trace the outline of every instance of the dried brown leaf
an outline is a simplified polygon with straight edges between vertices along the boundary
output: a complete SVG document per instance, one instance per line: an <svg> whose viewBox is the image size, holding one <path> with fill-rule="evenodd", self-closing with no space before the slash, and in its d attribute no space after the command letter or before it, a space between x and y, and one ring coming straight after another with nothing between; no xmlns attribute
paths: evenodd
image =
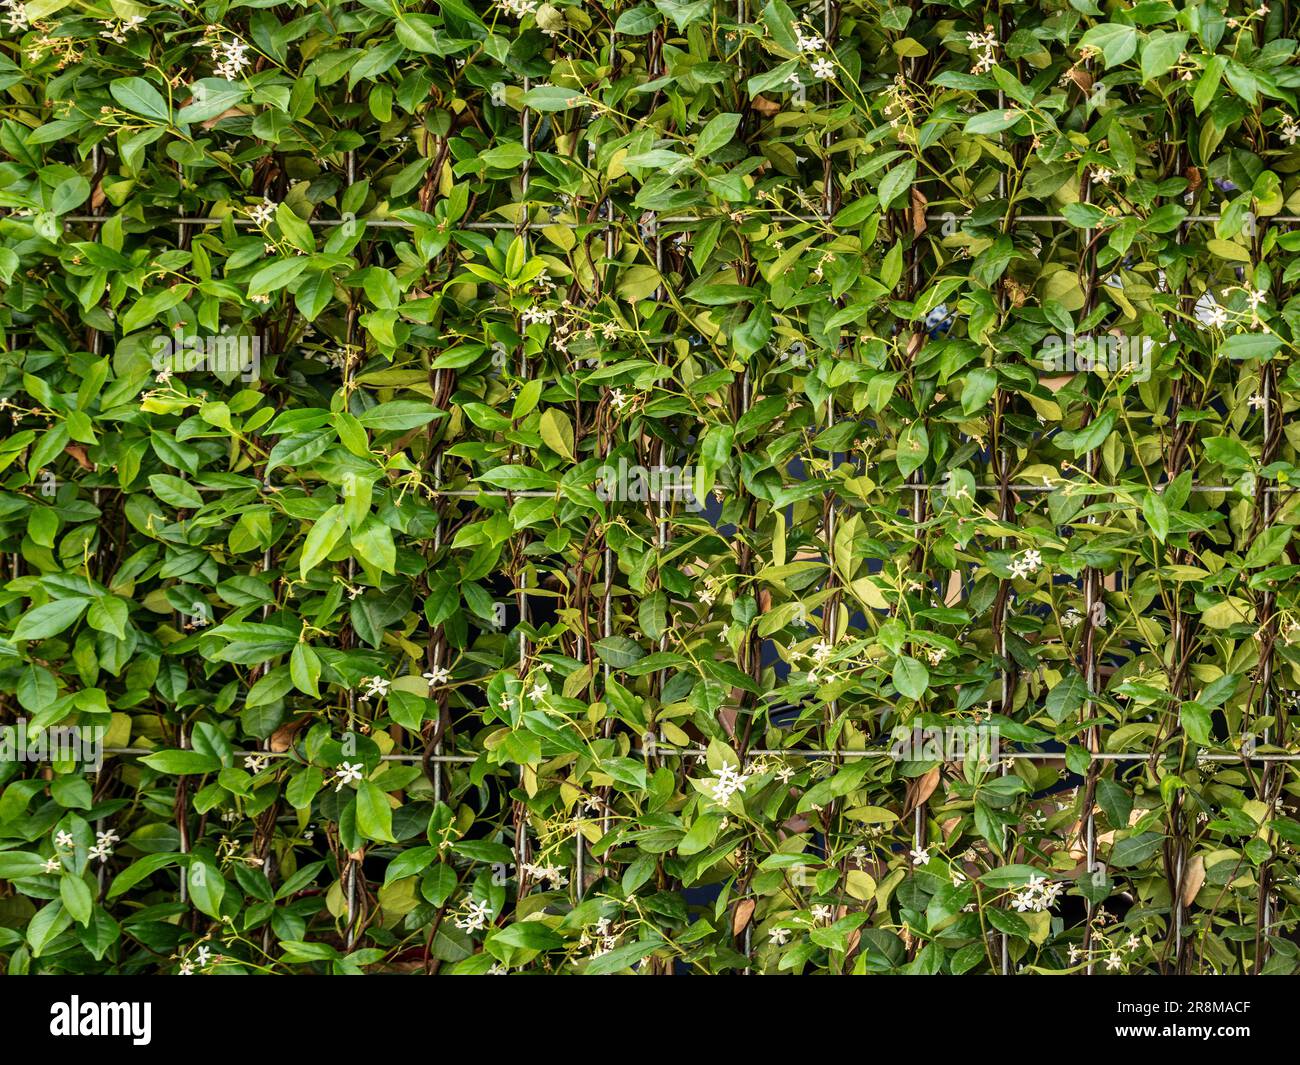
<svg viewBox="0 0 1300 1065"><path fill-rule="evenodd" d="M920 236L927 228L926 209L928 205L928 200L921 190L914 186L911 190L911 214L913 233L913 237Z"/></svg>

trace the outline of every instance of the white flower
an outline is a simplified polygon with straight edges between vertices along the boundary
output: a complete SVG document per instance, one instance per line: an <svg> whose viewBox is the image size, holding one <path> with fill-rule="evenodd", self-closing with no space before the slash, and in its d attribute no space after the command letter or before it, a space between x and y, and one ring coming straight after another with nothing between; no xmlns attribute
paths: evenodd
<svg viewBox="0 0 1300 1065"><path fill-rule="evenodd" d="M194 965L189 959L184 959L181 964L178 975L188 976L194 974Z"/></svg>
<svg viewBox="0 0 1300 1065"><path fill-rule="evenodd" d="M786 80L796 90L803 87L803 84L797 72L792 72Z"/></svg>
<svg viewBox="0 0 1300 1065"><path fill-rule="evenodd" d="M922 866L930 861L929 847L920 847L918 848L912 848L909 852L913 862L914 866Z"/></svg>
<svg viewBox="0 0 1300 1065"><path fill-rule="evenodd" d="M628 402L628 398L621 389L615 388L610 391L610 400L616 409L621 411Z"/></svg>
<svg viewBox="0 0 1300 1065"><path fill-rule="evenodd" d="M60 831L55 838L55 843L58 848L69 848L74 846L74 840L71 834L66 831Z"/></svg>
<svg viewBox="0 0 1300 1065"><path fill-rule="evenodd" d="M953 886L960 887L967 879L966 875L954 866L950 871L950 880Z"/></svg>
<svg viewBox="0 0 1300 1065"><path fill-rule="evenodd" d="M376 676L361 678L361 683L367 686L361 697L362 701L367 701L374 696L386 696L391 685L391 681L385 678Z"/></svg>
<svg viewBox="0 0 1300 1065"><path fill-rule="evenodd" d="M824 48L826 43L822 37L816 35L805 37L799 32L797 41L798 49L803 52L816 52Z"/></svg>
<svg viewBox="0 0 1300 1065"><path fill-rule="evenodd" d="M825 80L833 79L835 75L834 65L828 58L820 57L812 63L812 72L815 77Z"/></svg>
<svg viewBox="0 0 1300 1065"><path fill-rule="evenodd" d="M335 768L337 773L336 792L341 791L343 787L351 783L362 781L362 770L365 764L361 763L350 764L345 761Z"/></svg>
<svg viewBox="0 0 1300 1065"><path fill-rule="evenodd" d="M1207 311L1202 318L1204 324L1215 327L1223 327L1227 321L1227 316L1225 311L1221 306L1215 305L1213 308Z"/></svg>
<svg viewBox="0 0 1300 1065"><path fill-rule="evenodd" d="M1253 409L1258 410L1262 410L1267 406L1267 402L1263 394L1255 393L1248 399L1248 406Z"/></svg>
<svg viewBox="0 0 1300 1065"><path fill-rule="evenodd" d="M1075 629L1083 620L1082 615L1079 611L1072 607L1061 617L1061 625L1063 629Z"/></svg>
<svg viewBox="0 0 1300 1065"><path fill-rule="evenodd" d="M439 666L434 666L430 671L421 675L427 681L430 689L446 683L449 679L450 675L449 671L443 667Z"/></svg>
<svg viewBox="0 0 1300 1065"><path fill-rule="evenodd" d="M203 945L197 948L195 960L196 964L200 967L208 965L210 960L211 954L210 947Z"/></svg>
<svg viewBox="0 0 1300 1065"><path fill-rule="evenodd" d="M88 858L98 858L101 863L106 862L108 858L114 853L111 844L101 840L88 850Z"/></svg>
<svg viewBox="0 0 1300 1065"><path fill-rule="evenodd" d="M155 376L156 383L161 384L167 384L173 375L173 371L171 367L164 366Z"/></svg>
<svg viewBox="0 0 1300 1065"><path fill-rule="evenodd" d="M1130 935L1125 945L1127 949L1131 951L1139 949L1141 942L1139 938L1135 935Z"/></svg>
<svg viewBox="0 0 1300 1065"><path fill-rule="evenodd" d="M940 647L931 650L926 654L931 665L938 665L943 661L947 654L946 649Z"/></svg>
<svg viewBox="0 0 1300 1065"><path fill-rule="evenodd" d="M1281 128L1279 134L1280 138L1286 141L1290 145L1294 145L1300 137L1300 126L1294 117L1284 114L1281 121Z"/></svg>
<svg viewBox="0 0 1300 1065"><path fill-rule="evenodd" d="M549 693L546 688L542 686L540 682L535 682L534 686L529 692L529 697L535 702L539 701Z"/></svg>
<svg viewBox="0 0 1300 1065"><path fill-rule="evenodd" d="M55 873L61 869L61 862L58 857L53 856L46 860L43 866L43 872L47 874Z"/></svg>
<svg viewBox="0 0 1300 1065"><path fill-rule="evenodd" d="M263 202L249 210L249 217L257 226L265 226L273 219L278 205L265 196Z"/></svg>
<svg viewBox="0 0 1300 1065"><path fill-rule="evenodd" d="M492 911L487 904L469 901L466 912L454 921L456 927L464 931L469 932L480 930L486 927Z"/></svg>
<svg viewBox="0 0 1300 1065"><path fill-rule="evenodd" d="M834 649L833 645L823 639L814 644L812 649L815 662L819 665L825 665L833 653Z"/></svg>
<svg viewBox="0 0 1300 1065"><path fill-rule="evenodd" d="M1103 184L1109 184L1114 175L1113 172L1105 168L1098 168L1094 170L1094 176L1097 181Z"/></svg>
<svg viewBox="0 0 1300 1065"><path fill-rule="evenodd" d="M1042 561L1040 553L1035 550L1028 550L1018 559L1012 562L1011 569L1013 576L1022 579L1033 575L1042 567Z"/></svg>
<svg viewBox="0 0 1300 1065"><path fill-rule="evenodd" d="M102 844L113 845L120 842L120 838L114 829L109 829L96 832L97 841Z"/></svg>
<svg viewBox="0 0 1300 1065"><path fill-rule="evenodd" d="M833 911L831 907L827 905L817 905L812 908L811 913L814 920L819 921L824 921L829 924L833 918Z"/></svg>
<svg viewBox="0 0 1300 1065"><path fill-rule="evenodd" d="M769 931L769 941L771 945L782 946L788 942L790 934L789 930L784 928L774 928Z"/></svg>
<svg viewBox="0 0 1300 1065"><path fill-rule="evenodd" d="M1248 290L1247 295L1247 301L1252 311L1257 311L1258 307L1266 301L1268 295L1266 290Z"/></svg>
<svg viewBox="0 0 1300 1065"><path fill-rule="evenodd" d="M268 761L266 757L258 755L248 755L243 759L244 768L253 773L260 773L266 766Z"/></svg>
<svg viewBox="0 0 1300 1065"><path fill-rule="evenodd" d="M1106 961L1106 966L1108 970L1119 970L1122 966L1122 959L1118 952L1112 952L1108 957Z"/></svg>
<svg viewBox="0 0 1300 1065"><path fill-rule="evenodd" d="M11 32L21 32L29 28L29 20L26 5L15 0L3 0L6 11L4 17Z"/></svg>
<svg viewBox="0 0 1300 1065"><path fill-rule="evenodd" d="M786 784L792 779L795 774L795 770L788 766L783 766L777 770L775 775L781 783Z"/></svg>

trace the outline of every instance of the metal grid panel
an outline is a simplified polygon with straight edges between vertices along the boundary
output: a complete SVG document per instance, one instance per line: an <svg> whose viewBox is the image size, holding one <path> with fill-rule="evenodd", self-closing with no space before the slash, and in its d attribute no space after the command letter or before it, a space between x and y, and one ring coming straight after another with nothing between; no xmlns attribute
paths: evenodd
<svg viewBox="0 0 1300 1065"><path fill-rule="evenodd" d="M1013 522L1016 499L1054 492L1059 486L1009 482L1009 454L998 451L990 482L976 484L977 491L995 496L1000 519ZM843 759L889 758L888 748L856 750L825 742L815 746L784 748L754 747L744 752L745 757L799 757L840 763ZM1249 751L1212 751L1202 756L1210 762L1263 766L1261 791L1277 799L1272 768L1300 761L1300 752L1264 753ZM1090 568L1084 572L1086 681L1090 697L1098 691L1095 609L1101 597L1100 573ZM384 754L385 761L420 762L432 767L434 792L440 799L444 789L443 772L453 766L474 764L478 756L446 750L441 727L431 754ZM837 635L838 603L833 593L837 505L833 491L825 494L824 527L831 596L823 613L825 639L834 644ZM434 466L434 495L444 500L544 498L549 492L444 487L441 453ZM606 639L615 633L616 566L608 542L601 542L600 633ZM1141 763L1153 757L1150 752L1113 752L1102 749L1100 727L1094 724L1086 732L1093 759L1085 785L1091 797L1098 767L1106 763ZM703 758L705 747L673 747L656 738L649 746L639 736L632 752L654 766ZM191 228L230 223L243 229L255 226L249 219L200 216L179 216L147 220L148 227L176 226L178 246L184 245ZM919 527L925 521L930 494L944 487L926 482L919 473L906 484L891 489L909 498L912 521ZM355 943L363 916L358 911L357 862L348 857L344 867L347 889L346 939L349 949ZM1097 452L1085 457L1087 480L1069 485L1069 491L1092 497L1144 486L1102 484ZM530 617L525 568L515 590L520 622L518 662L521 678L529 667L530 646L523 627ZM1261 376L1261 391L1265 399L1265 439L1275 446L1274 419L1280 416L1273 371L1268 368ZM1183 944L1182 859L1180 851L1174 876L1174 949L1177 968ZM519 224L491 219L471 219L463 228L487 231L516 231L527 240L533 221L532 211L526 211ZM523 894L527 889L523 870L530 858L526 814L517 804L515 850ZM572 892L576 901L584 898L590 872L582 833L577 836ZM829 157L825 168L822 213L802 217L809 222L828 223L835 213L835 177ZM656 220L651 229L654 262L662 271L664 250L660 224L690 225L704 220L694 216L674 215ZM669 546L673 515L661 500L650 503L659 551ZM599 227L604 230L608 255L612 258L624 224L615 221L615 203L606 201ZM1293 490L1272 485L1259 487L1259 507L1264 525L1272 519L1279 496ZM1009 219L1008 233L1018 226L1064 223L1063 215L1025 213ZM183 853L190 842L184 779L177 790L178 825ZM752 402L751 382L746 374L735 393L733 419L743 417ZM913 846L924 849L928 837L924 802L913 813ZM1088 870L1099 863L1090 801L1085 825ZM1001 668L1001 712L1010 712L1015 679L1010 668ZM826 40L832 41L839 18L839 3L821 3ZM413 229L413 224L398 218L365 219L366 228L380 231ZM431 634L426 661L433 670L445 664L447 647ZM1271 710L1271 655L1261 658L1264 716ZM1012 751L1005 756L1010 760L1060 761L1064 754L1038 751ZM914 245L909 250L909 279L914 293L921 285L921 260ZM998 615L998 657L1007 661L1005 616ZM149 747L106 748L106 754L127 757L147 755ZM525 150L532 153L533 128L527 107L522 116ZM275 759L296 759L296 753L265 750L235 752ZM598 661L593 649L578 637L579 654L594 671ZM1267 935L1272 913L1267 893L1261 895L1261 924ZM103 219L97 214L68 216L68 225L97 224ZM1192 490L1199 493L1230 493L1234 486L1196 484ZM348 351L356 344L356 307L348 313ZM1221 216L1201 213L1183 219L1189 225L1215 223ZM832 698L822 736L829 735L839 709ZM1082 232L1084 254L1096 256L1092 230ZM735 18L739 25L749 17L745 0L737 0ZM1001 972L1010 973L1005 935L1001 937ZM357 181L355 152L347 158L348 183ZM760 673L757 645L746 648L751 667ZM435 551L444 545L441 519L432 537ZM1261 608L1261 626L1276 625L1268 606ZM530 167L525 162L520 184L526 202ZM1270 221L1282 224L1300 223L1300 216L1279 215ZM827 427L834 424L838 414L829 400L825 414ZM611 823L608 801L602 816L602 834L608 834ZM342 224L340 220L310 219L312 226L330 227ZM599 666L605 686L610 682L611 668L606 661ZM1091 699L1084 707L1084 721L1096 720ZM750 929L746 926L743 947L751 953ZM350 358L343 368L345 387L353 364ZM933 222L954 216L932 213L925 216ZM180 878L180 900L186 901L186 880ZM518 354L525 377L528 363L522 350ZM182 748L189 743L183 730L176 739ZM268 851L264 872L272 874L272 861ZM611 441L605 434L603 454L608 457ZM662 442L658 454L659 465L666 463ZM348 693L349 710L355 709L354 694ZM665 680L661 672L656 684L661 692ZM441 370L434 387L441 386Z"/></svg>

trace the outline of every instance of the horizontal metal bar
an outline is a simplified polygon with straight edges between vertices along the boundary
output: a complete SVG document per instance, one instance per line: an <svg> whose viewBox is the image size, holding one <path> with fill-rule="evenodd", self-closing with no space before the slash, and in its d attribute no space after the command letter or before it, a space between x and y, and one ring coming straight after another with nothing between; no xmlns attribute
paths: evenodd
<svg viewBox="0 0 1300 1065"><path fill-rule="evenodd" d="M152 222L158 226L189 225L216 225L231 217L236 226L257 229L259 224L250 219L231 216L169 216ZM474 221L455 226L461 229L494 229L511 230L525 224L505 221ZM1013 215L1013 221L1028 223L1062 223L1068 220L1062 215L1040 214ZM413 229L415 224L396 219L358 219L369 227L382 228ZM661 224L686 224L715 220L705 216L682 216L667 216L657 220ZM927 213L927 221L966 221L974 216L970 213ZM65 223L103 223L112 215L69 215L64 218ZM1256 223L1278 222L1290 224L1300 222L1300 215L1277 215L1256 217ZM1221 213L1185 216L1180 223L1214 223L1223 219ZM830 222L834 216L821 213L793 216L799 222ZM330 227L344 224L348 219L306 219L311 226ZM608 219L597 219L590 222L576 223L601 229L611 224ZM14 218L33 218L29 213L15 213L8 216ZM1119 216L1119 220L1137 216ZM147 221L151 220L127 219L131 221Z"/></svg>
<svg viewBox="0 0 1300 1065"><path fill-rule="evenodd" d="M1008 484L1007 491L1025 494L1047 494L1062 488L1067 494L1082 495L1104 495L1122 491L1147 490L1147 486L1138 484L1125 485L1091 486L1069 482L1054 486L1019 484ZM556 498L558 491L538 490L466 489L426 489L428 495L459 498L492 497L513 497ZM942 491L948 489L947 484L913 483L892 486L876 486L882 491L912 492L917 491ZM1190 490L1197 493L1220 493L1236 491L1236 486L1193 485ZM220 493L229 492L231 488L200 485L190 485L199 492ZM810 478L792 485L783 486L784 490L808 483L833 484L837 482L824 478ZM1263 486L1265 493L1277 493L1295 491L1292 486ZM995 493L1001 490L997 484L976 484L975 491ZM1167 485L1152 486L1157 493L1162 493ZM123 493L124 489L105 486Z"/></svg>
<svg viewBox="0 0 1300 1065"><path fill-rule="evenodd" d="M745 757L842 758L881 757L902 760L888 748L857 750L805 749L794 748L784 749L761 748L750 750ZM1259 754L1207 752L1197 757L1204 760L1227 763L1242 762L1272 762L1283 763L1300 762L1300 753ZM631 753L639 756L693 758L705 758L709 752L706 747L684 748L656 746L652 751L633 747ZM998 759L1063 761L1067 756L1064 752L1016 752L999 752ZM1147 761L1153 756L1149 752L1098 752L1090 756L1100 761ZM255 757L273 759L292 758L297 752L252 751L232 751L233 757ZM104 755L142 756L159 753L161 749L145 748L103 748ZM470 764L479 760L477 755L430 755L427 760L432 762ZM381 754L381 761L408 762L424 762L425 755L408 754Z"/></svg>
<svg viewBox="0 0 1300 1065"><path fill-rule="evenodd" d="M1012 222L1039 223L1055 223L1068 221L1064 215L1037 214L1012 215ZM928 213L926 217L927 221L966 221L974 216L970 213L943 212L945 213ZM1202 215L1188 215L1178 221L1181 223L1217 223L1223 216L1219 214L1204 214ZM1273 216L1256 216L1256 224L1271 222L1290 223L1300 222L1300 216L1288 215L1277 215ZM1115 216L1114 221L1122 221L1131 217L1140 222L1145 220L1134 216Z"/></svg>
<svg viewBox="0 0 1300 1065"><path fill-rule="evenodd" d="M140 221L159 226L192 225L215 225L231 219L236 226L244 228L261 228L253 219L230 216L170 216L159 220L126 219L130 221ZM368 227L413 230L415 224L397 219L312 219L305 220L310 226L333 227L342 225L349 221L359 221ZM476 230L513 230L527 224L538 224L530 221L519 223L500 221L475 221L456 225L452 228ZM707 222L715 219L704 216L672 216L657 219L659 224L685 224ZM103 223L112 215L69 215L64 218L64 223ZM800 222L828 222L830 216L820 214L793 216ZM600 231L613 224L607 219L597 219L590 222L569 223L575 225L591 226ZM21 213L6 216L12 218L31 218L31 214Z"/></svg>

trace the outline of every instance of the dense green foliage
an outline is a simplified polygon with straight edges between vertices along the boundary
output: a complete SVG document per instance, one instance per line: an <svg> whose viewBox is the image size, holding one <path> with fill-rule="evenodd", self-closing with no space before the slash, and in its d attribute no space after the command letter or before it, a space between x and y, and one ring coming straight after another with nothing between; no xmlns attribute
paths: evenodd
<svg viewBox="0 0 1300 1065"><path fill-rule="evenodd" d="M0 948L11 972L1291 972L1299 964L1293 690L1300 688L1295 511L1300 162L1296 15L1289 5L1070 2L799 6L671 0L352 1L5 0L0 58L0 428L0 723L102 736L102 768L71 757L0 762ZM638 473L661 465L683 471L668 492L648 492ZM944 745L954 735L997 738L992 757ZM890 750L912 728L935 743ZM1107 335L1099 366L1081 341Z"/></svg>

